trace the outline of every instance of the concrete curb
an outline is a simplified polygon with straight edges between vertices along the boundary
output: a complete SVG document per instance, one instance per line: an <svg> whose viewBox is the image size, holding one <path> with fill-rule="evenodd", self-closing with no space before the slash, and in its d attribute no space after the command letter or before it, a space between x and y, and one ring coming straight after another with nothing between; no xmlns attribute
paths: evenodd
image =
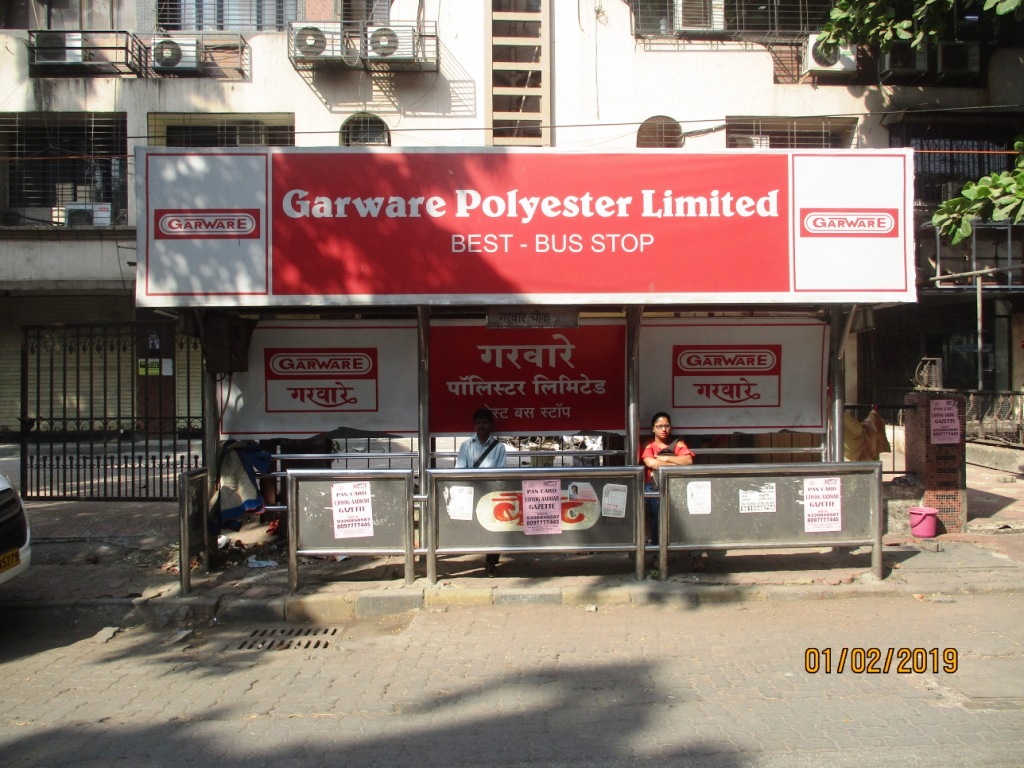
<svg viewBox="0 0 1024 768"><path fill-rule="evenodd" d="M19 613L48 614L52 620L75 621L87 619L94 624L163 626L190 621L215 621L221 623L283 623L334 624L357 618L370 618L412 612L423 609L444 610L485 606L522 607L557 604L572 608L623 605L643 605L688 610L704 605L773 601L854 599L868 597L894 597L924 599L967 597L979 595L1022 593L1022 585L1005 582L954 585L939 578L926 584L859 583L836 586L782 585L704 585L640 582L635 585L595 588L578 585L537 589L488 587L416 586L391 589L371 589L356 593L303 594L266 598L183 596L0 604L0 612L7 619Z"/></svg>

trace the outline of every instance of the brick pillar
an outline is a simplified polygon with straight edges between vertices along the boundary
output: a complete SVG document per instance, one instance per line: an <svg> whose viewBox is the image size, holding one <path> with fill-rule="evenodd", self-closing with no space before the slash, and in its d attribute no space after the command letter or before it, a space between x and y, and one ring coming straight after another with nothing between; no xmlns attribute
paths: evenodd
<svg viewBox="0 0 1024 768"><path fill-rule="evenodd" d="M946 532L955 533L964 531L967 516L966 481L966 401L963 394L925 391L916 391L907 394L903 403L907 406L905 433L905 456L907 473L916 474L924 487L923 505L936 509L940 533ZM932 400L955 401L959 420L960 440L954 444L933 444L930 414Z"/></svg>

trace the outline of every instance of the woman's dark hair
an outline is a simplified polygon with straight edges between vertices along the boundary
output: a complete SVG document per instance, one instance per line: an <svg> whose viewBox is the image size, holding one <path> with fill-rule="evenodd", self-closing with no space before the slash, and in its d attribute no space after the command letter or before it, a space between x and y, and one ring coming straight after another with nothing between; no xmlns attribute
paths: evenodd
<svg viewBox="0 0 1024 768"><path fill-rule="evenodd" d="M663 411L659 411L652 417L650 426L653 427L658 420L662 418L668 419L671 424L671 418L668 413Z"/></svg>

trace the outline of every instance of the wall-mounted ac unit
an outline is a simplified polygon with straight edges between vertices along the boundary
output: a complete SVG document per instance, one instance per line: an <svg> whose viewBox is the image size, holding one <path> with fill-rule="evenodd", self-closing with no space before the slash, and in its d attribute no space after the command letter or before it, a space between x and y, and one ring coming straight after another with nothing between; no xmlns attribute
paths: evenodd
<svg viewBox="0 0 1024 768"><path fill-rule="evenodd" d="M892 43L888 52L881 55L879 71L882 76L891 76L902 77L922 75L928 71L928 51L927 44L923 42L919 47L913 48L909 42L899 41Z"/></svg>
<svg viewBox="0 0 1024 768"><path fill-rule="evenodd" d="M810 34L805 45L801 74L825 74L848 73L856 72L857 66L856 49L850 46L828 45L822 45L817 40L818 34Z"/></svg>
<svg viewBox="0 0 1024 768"><path fill-rule="evenodd" d="M84 61L83 50L83 38L81 32L42 31L35 34L34 39L35 46L34 57L34 64L55 64L80 63Z"/></svg>
<svg viewBox="0 0 1024 768"><path fill-rule="evenodd" d="M202 55L202 49L201 42L195 38L159 38L154 40L151 51L153 70L161 72L168 72L199 71Z"/></svg>
<svg viewBox="0 0 1024 768"><path fill-rule="evenodd" d="M673 25L676 33L708 31L722 31L726 29L725 18L725 0L674 0Z"/></svg>
<svg viewBox="0 0 1024 768"><path fill-rule="evenodd" d="M936 65L938 73L946 75L977 75L980 71L980 50L978 42L940 41L937 45L937 54Z"/></svg>
<svg viewBox="0 0 1024 768"><path fill-rule="evenodd" d="M385 62L406 61L414 61L416 56L415 35L415 28L408 26L396 26L366 25L366 55L368 60Z"/></svg>
<svg viewBox="0 0 1024 768"><path fill-rule="evenodd" d="M112 205L108 203L87 203L69 202L64 205L53 207L51 211L51 221L55 224L67 226L110 226L111 222Z"/></svg>
<svg viewBox="0 0 1024 768"><path fill-rule="evenodd" d="M343 26L341 22L296 23L291 26L292 44L292 56L294 60L305 62L328 61L338 61L352 59L358 60L359 52L357 47L354 51L349 44L349 37L343 33Z"/></svg>

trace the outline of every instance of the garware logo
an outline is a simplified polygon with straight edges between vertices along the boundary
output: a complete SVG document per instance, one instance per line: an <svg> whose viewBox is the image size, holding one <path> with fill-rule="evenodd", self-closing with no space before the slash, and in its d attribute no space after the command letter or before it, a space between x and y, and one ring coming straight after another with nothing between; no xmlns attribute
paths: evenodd
<svg viewBox="0 0 1024 768"><path fill-rule="evenodd" d="M878 237L895 238L899 236L898 215L897 209L870 209L866 208L826 209L805 208L800 210L800 227L802 237Z"/></svg>
<svg viewBox="0 0 1024 768"><path fill-rule="evenodd" d="M340 375L357 376L365 376L374 370L374 357L370 352L353 350L332 352L325 350L316 352L284 351L270 354L267 361L268 375L280 377L301 378L315 378L319 376L336 377Z"/></svg>
<svg viewBox="0 0 1024 768"><path fill-rule="evenodd" d="M740 369L745 372L776 372L779 359L780 348L776 345L745 348L731 346L696 348L687 348L678 353L676 361L679 372L683 375L696 375L708 373L728 372L733 373Z"/></svg>
<svg viewBox="0 0 1024 768"><path fill-rule="evenodd" d="M222 209L218 210L206 209L202 210L190 209L156 209L153 215L153 230L155 239L259 239L261 235L260 228L260 209Z"/></svg>

